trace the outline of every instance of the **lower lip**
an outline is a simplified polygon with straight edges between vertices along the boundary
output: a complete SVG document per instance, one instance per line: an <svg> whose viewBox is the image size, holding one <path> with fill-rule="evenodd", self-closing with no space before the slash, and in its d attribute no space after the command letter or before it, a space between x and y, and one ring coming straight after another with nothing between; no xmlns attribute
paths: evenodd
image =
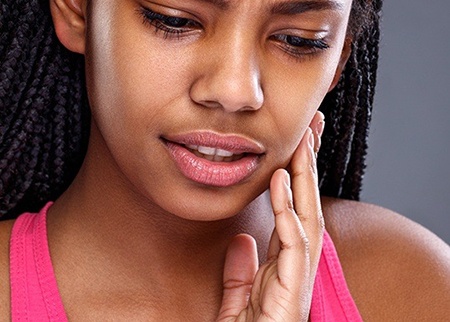
<svg viewBox="0 0 450 322"><path fill-rule="evenodd" d="M251 175L256 169L260 159L258 155L251 155L245 156L240 160L228 162L215 162L204 159L197 156L181 145L170 142L166 142L169 151L177 166L184 176L195 182L206 185L220 187L225 187L234 185L239 183Z"/></svg>

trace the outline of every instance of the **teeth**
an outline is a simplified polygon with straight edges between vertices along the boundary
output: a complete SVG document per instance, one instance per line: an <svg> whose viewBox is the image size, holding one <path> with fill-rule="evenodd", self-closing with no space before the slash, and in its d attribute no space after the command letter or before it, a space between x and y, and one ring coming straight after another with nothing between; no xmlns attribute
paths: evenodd
<svg viewBox="0 0 450 322"><path fill-rule="evenodd" d="M233 153L232 152L220 149L217 149L216 151L216 155L222 157L229 157L233 156Z"/></svg>
<svg viewBox="0 0 450 322"><path fill-rule="evenodd" d="M194 145L186 145L187 148L191 150L196 156L201 157L210 161L221 162L228 162L237 160L241 158L242 154L235 155L231 152L226 150L213 148L209 147Z"/></svg>
<svg viewBox="0 0 450 322"><path fill-rule="evenodd" d="M185 146L192 150L198 150L198 146L196 145L187 145Z"/></svg>
<svg viewBox="0 0 450 322"><path fill-rule="evenodd" d="M203 155L203 158L210 161L213 161L214 157L213 155Z"/></svg>
<svg viewBox="0 0 450 322"><path fill-rule="evenodd" d="M198 146L198 151L203 154L208 155L214 156L216 154L216 150L215 148L200 146Z"/></svg>
<svg viewBox="0 0 450 322"><path fill-rule="evenodd" d="M225 158L230 157L234 155L232 152L225 150L202 146L194 145L186 145L186 147L192 150L195 150L203 154L208 155L219 157L223 157Z"/></svg>

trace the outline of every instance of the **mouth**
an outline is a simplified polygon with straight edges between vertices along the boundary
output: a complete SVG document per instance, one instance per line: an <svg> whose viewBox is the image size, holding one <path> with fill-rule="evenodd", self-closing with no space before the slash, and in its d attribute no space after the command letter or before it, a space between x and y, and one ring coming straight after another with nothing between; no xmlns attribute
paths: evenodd
<svg viewBox="0 0 450 322"><path fill-rule="evenodd" d="M218 187L226 187L240 183L252 175L256 170L265 151L262 145L258 143L236 135L221 135L210 132L197 132L193 133L170 137L162 137L161 139L165 144L173 161L182 174L190 180L204 185Z"/></svg>

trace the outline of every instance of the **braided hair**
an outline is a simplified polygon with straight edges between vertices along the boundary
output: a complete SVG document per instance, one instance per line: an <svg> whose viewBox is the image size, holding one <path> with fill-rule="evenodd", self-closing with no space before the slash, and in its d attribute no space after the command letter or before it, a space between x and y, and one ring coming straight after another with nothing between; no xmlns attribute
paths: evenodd
<svg viewBox="0 0 450 322"><path fill-rule="evenodd" d="M0 6L0 216L5 219L12 218L25 211L37 211L49 200L55 200L70 184L80 167L87 149L90 123L90 116L85 83L83 56L68 51L58 42L51 18L48 0L2 0ZM368 129L372 110L378 57L380 9L382 0L353 0L348 30L352 38L352 52L338 85L325 98L320 107L327 120L318 161L321 194L358 200L364 172Z"/></svg>
<svg viewBox="0 0 450 322"><path fill-rule="evenodd" d="M335 89L326 95L319 109L323 112L328 124L325 128L322 138L322 144L318 159L318 166L320 193L324 195L354 200L359 200L365 167L365 158L367 151L367 138L372 112L375 90L377 71L380 34L380 17L382 5L382 0L353 0L348 29L348 33L352 40L351 54L339 81Z"/></svg>
<svg viewBox="0 0 450 322"><path fill-rule="evenodd" d="M89 114L84 79L83 57L69 52L58 41L55 34L47 0L2 0L0 6L0 160L0 214L11 218L24 211L35 211L47 201L57 198L69 185L81 164L86 150L89 125Z"/></svg>

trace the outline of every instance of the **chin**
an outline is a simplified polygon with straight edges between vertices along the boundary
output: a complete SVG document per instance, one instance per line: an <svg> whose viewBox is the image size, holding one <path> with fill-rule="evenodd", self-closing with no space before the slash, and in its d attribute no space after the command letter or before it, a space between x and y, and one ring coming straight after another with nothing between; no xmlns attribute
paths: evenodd
<svg viewBox="0 0 450 322"><path fill-rule="evenodd" d="M228 219L241 213L248 206L249 202L240 202L236 201L232 203L226 203L216 200L211 200L210 202L206 202L203 200L188 200L184 202L182 201L170 204L170 213L180 218L193 221L215 221Z"/></svg>
<svg viewBox="0 0 450 322"><path fill-rule="evenodd" d="M172 194L166 198L159 199L158 203L161 208L173 215L180 218L193 221L215 221L228 219L244 212L250 204L254 203L262 192L257 192L252 194L247 191L243 193L238 191L231 191L216 189L218 190L200 191L191 190L187 193L181 193L178 198L176 194Z"/></svg>

